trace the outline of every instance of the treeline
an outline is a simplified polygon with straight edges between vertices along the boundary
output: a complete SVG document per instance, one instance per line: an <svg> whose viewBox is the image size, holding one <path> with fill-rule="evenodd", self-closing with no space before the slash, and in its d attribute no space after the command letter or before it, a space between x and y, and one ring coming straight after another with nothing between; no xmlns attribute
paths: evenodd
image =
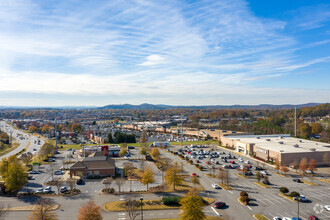
<svg viewBox="0 0 330 220"><path fill-rule="evenodd" d="M118 131L116 131L112 137L112 133L108 133L106 140L107 143L136 143L136 138L134 134L128 134Z"/></svg>

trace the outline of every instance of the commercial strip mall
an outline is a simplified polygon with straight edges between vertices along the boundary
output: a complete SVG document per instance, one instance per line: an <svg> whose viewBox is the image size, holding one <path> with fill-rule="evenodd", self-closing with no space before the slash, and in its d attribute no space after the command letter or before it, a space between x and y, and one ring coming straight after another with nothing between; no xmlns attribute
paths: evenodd
<svg viewBox="0 0 330 220"><path fill-rule="evenodd" d="M296 160L299 163L302 158L307 158L308 162L311 159L315 159L318 166L324 166L329 164L330 150L330 144L319 142L302 139L291 137L287 134L282 134L278 135L246 135L226 136L222 136L221 139L222 145L227 146L232 148L236 151L242 154L251 156L259 158L266 161L268 160L275 161L276 157L281 163L281 165L289 166L289 165Z"/></svg>

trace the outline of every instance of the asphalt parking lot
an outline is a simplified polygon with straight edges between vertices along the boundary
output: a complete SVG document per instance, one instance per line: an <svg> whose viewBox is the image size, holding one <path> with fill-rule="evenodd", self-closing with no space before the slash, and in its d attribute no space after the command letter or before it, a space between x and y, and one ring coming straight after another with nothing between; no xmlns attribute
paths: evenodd
<svg viewBox="0 0 330 220"><path fill-rule="evenodd" d="M302 183L297 183L292 180L300 176L292 174L290 174L288 178L277 174L273 167L266 165L264 166L250 158L247 158L242 155L235 153L223 148L216 148L217 151L225 152L227 156L230 151L232 156L235 155L237 159L227 159L227 161L232 160L239 165L244 163L239 162L237 158L240 157L251 162L251 165L264 167L269 174L270 188L264 188L254 183L257 181L254 175L246 178L242 178L237 175L238 171L235 169L228 169L230 178L229 179L230 184L234 189L231 193L239 198L239 192L245 190L251 199L251 205L244 207L255 213L263 214L271 219L276 216L283 217L297 217L298 207L298 203L294 201L291 201L279 195L279 188L283 186L287 187L291 193L291 191L296 191L302 195L306 196L309 202L299 202L299 216L304 219L308 219L309 216L314 215L321 219L330 219L330 212L325 210L322 206L330 204L330 184L319 181L316 179L311 180L307 177L304 177L305 180L312 181L318 184L317 186L313 186ZM210 173L210 168L205 162L211 160L208 158L198 159L206 168L203 174ZM222 161L221 158L215 158L215 160L220 162L221 165L211 164L218 168L225 164L230 164ZM214 182L220 182L217 179L204 176L201 176L201 180L207 178ZM171 149L177 150L183 147L180 146L176 146ZM229 214L235 211L229 208ZM203 150L210 150L210 148L203 148ZM256 171L252 169L253 175ZM195 163L197 159L193 159Z"/></svg>

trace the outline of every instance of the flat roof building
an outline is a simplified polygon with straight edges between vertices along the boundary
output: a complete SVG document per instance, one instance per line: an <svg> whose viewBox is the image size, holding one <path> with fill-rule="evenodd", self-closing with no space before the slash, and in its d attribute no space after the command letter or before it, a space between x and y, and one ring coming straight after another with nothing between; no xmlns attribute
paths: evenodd
<svg viewBox="0 0 330 220"><path fill-rule="evenodd" d="M266 161L269 160L273 161L278 158L282 165L288 166L296 160L299 163L302 158L315 159L318 165L329 165L330 148L330 144L319 142L302 139L293 137L287 134L278 134L276 135L251 135L231 136L227 136L221 137L221 140L224 145L232 147L234 150L243 154L258 158Z"/></svg>

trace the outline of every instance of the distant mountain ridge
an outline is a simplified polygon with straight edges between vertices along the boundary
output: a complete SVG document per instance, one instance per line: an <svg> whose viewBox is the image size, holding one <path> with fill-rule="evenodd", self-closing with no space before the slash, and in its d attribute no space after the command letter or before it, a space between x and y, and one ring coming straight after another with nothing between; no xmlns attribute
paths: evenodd
<svg viewBox="0 0 330 220"><path fill-rule="evenodd" d="M198 106L194 105L190 106L177 106L157 104L157 105L145 103L138 105L125 104L115 105L117 104L108 105L101 107L97 108L100 109L126 109L147 110L151 110L156 109L160 110L169 109L290 109L295 107L299 108L316 106L325 103L310 103L294 105L290 104L276 105L269 104L251 105L212 105Z"/></svg>

